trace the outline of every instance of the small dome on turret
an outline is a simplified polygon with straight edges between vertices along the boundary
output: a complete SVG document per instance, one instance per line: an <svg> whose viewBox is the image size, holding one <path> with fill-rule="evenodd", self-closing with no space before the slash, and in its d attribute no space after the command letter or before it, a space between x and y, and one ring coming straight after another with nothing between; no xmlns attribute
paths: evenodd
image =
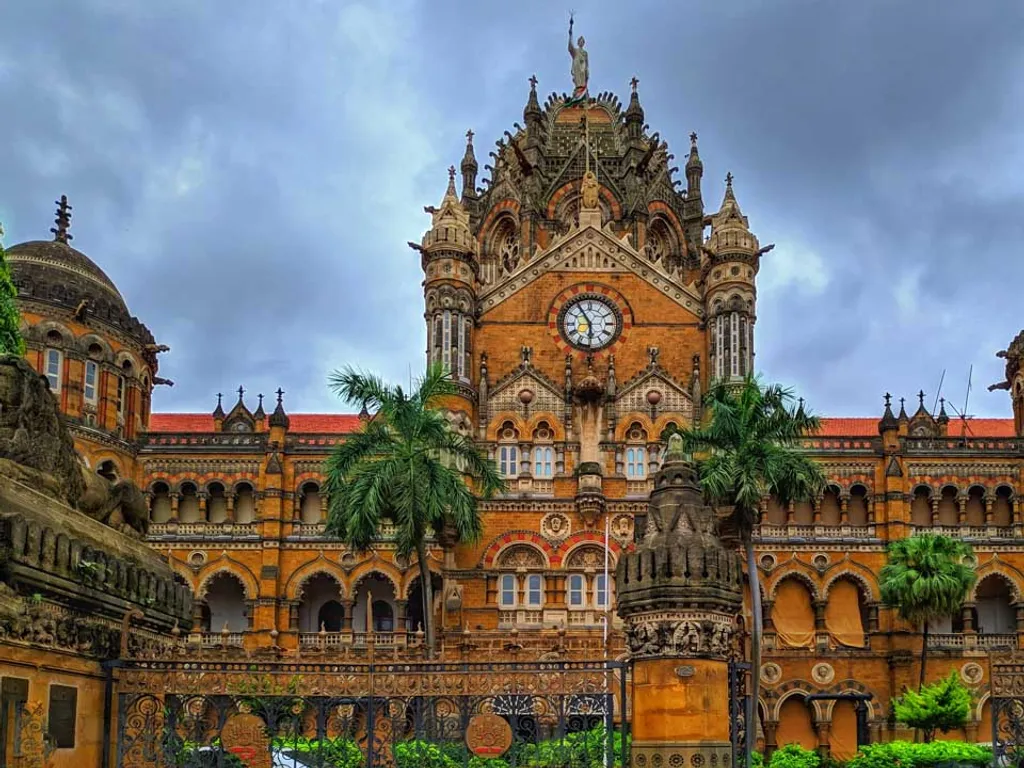
<svg viewBox="0 0 1024 768"><path fill-rule="evenodd" d="M743 215L734 193L732 184L733 178L730 172L726 178L726 190L720 210L711 217L712 232L706 244L707 249L716 254L735 252L752 255L760 250L759 240L749 230L747 217Z"/></svg>

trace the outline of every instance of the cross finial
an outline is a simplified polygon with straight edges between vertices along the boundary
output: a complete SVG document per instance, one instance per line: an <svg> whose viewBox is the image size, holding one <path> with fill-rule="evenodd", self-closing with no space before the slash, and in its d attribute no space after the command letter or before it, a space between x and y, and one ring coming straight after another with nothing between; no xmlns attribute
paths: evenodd
<svg viewBox="0 0 1024 768"><path fill-rule="evenodd" d="M535 90L538 82L538 80L535 74L529 78L529 82L531 86L531 90Z"/></svg>
<svg viewBox="0 0 1024 768"><path fill-rule="evenodd" d="M240 385L237 391L238 391L239 398L240 402L243 398L245 392L244 387Z"/></svg>
<svg viewBox="0 0 1024 768"><path fill-rule="evenodd" d="M54 235L54 241L61 242L66 244L74 238L68 231L70 226L72 206L68 205L68 200L66 195L61 195L60 199L54 203L58 206L55 221L56 227L50 230Z"/></svg>
<svg viewBox="0 0 1024 768"><path fill-rule="evenodd" d="M637 92L639 81L637 77L633 76L630 81L631 88L633 93Z"/></svg>
<svg viewBox="0 0 1024 768"><path fill-rule="evenodd" d="M921 389L918 394L919 402L922 407L923 407L923 405L925 394Z"/></svg>
<svg viewBox="0 0 1024 768"><path fill-rule="evenodd" d="M466 133L467 143L471 145L473 140L474 135L475 135L471 128Z"/></svg>
<svg viewBox="0 0 1024 768"><path fill-rule="evenodd" d="M725 181L726 179L727 186L730 187L732 186L733 178L734 178L730 171L729 173L728 171Z"/></svg>
<svg viewBox="0 0 1024 768"><path fill-rule="evenodd" d="M690 136L689 136L691 143L691 145L696 146L698 137L696 132L691 132Z"/></svg>
<svg viewBox="0 0 1024 768"><path fill-rule="evenodd" d="M281 406L283 398L284 390L279 387L276 392L277 398L277 404Z"/></svg>
<svg viewBox="0 0 1024 768"><path fill-rule="evenodd" d="M902 396L899 400L902 409L905 405L905 398L903 397Z"/></svg>
<svg viewBox="0 0 1024 768"><path fill-rule="evenodd" d="M258 404L260 408L262 408L264 396L261 392L259 395L258 393Z"/></svg>
<svg viewBox="0 0 1024 768"><path fill-rule="evenodd" d="M223 394L219 392L217 394L218 402L217 404L218 408L222 406L222 400Z"/></svg>
<svg viewBox="0 0 1024 768"><path fill-rule="evenodd" d="M891 405L891 394L887 391L884 396L884 399L885 405L888 409Z"/></svg>
<svg viewBox="0 0 1024 768"><path fill-rule="evenodd" d="M454 181L456 172L454 165L451 165L448 170L449 178L450 181Z"/></svg>

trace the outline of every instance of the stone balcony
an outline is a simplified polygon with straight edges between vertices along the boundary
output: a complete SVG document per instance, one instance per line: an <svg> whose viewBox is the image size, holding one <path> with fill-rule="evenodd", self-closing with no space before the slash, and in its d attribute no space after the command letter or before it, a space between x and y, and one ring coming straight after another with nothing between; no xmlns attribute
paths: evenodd
<svg viewBox="0 0 1024 768"><path fill-rule="evenodd" d="M928 634L928 648L934 650L959 651L976 651L987 652L997 650L1012 650L1018 648L1019 641L1017 633L982 634L968 632L964 633L946 633Z"/></svg>
<svg viewBox="0 0 1024 768"><path fill-rule="evenodd" d="M877 539L876 526L872 524L861 526L846 525L832 526L819 524L807 525L790 524L779 526L763 524L755 528L754 538L760 543L779 541L808 540L843 541L868 541Z"/></svg>

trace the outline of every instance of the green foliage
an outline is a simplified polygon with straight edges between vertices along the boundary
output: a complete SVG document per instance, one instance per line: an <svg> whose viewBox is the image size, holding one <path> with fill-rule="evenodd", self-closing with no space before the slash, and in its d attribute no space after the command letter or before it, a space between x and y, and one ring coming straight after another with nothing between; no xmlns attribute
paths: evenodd
<svg viewBox="0 0 1024 768"><path fill-rule="evenodd" d="M468 438L453 431L441 407L442 399L458 393L457 385L440 365L431 365L412 392L350 368L331 374L330 386L340 397L375 414L360 431L338 444L325 464L325 489L329 498L328 534L340 538L355 550L367 551L378 537L385 520L395 525L394 543L399 554L407 557L416 552L419 562L428 645L433 649L433 623L430 580L426 559L427 530L451 532L457 542L476 541L482 530L474 489L465 481L466 474L474 480L476 492L485 499L506 487L493 462L484 457Z"/></svg>
<svg viewBox="0 0 1024 768"><path fill-rule="evenodd" d="M970 691L960 682L958 674L954 671L946 678L925 686L918 691L908 691L902 696L892 701L896 720L913 728L921 728L924 732L926 741L931 741L936 731L948 732L954 729L964 727L969 717L972 701Z"/></svg>
<svg viewBox="0 0 1024 768"><path fill-rule="evenodd" d="M774 751L767 768L819 768L821 760L819 754L815 751L805 749L798 744L788 744Z"/></svg>
<svg viewBox="0 0 1024 768"><path fill-rule="evenodd" d="M974 570L962 561L974 554L971 546L961 540L937 534L923 533L889 543L886 562L879 575L880 590L883 603L896 609L901 617L916 626L923 625L926 634L930 621L954 615L960 609L976 578ZM922 653L920 678L922 687L926 679L927 641L922 643Z"/></svg>
<svg viewBox="0 0 1024 768"><path fill-rule="evenodd" d="M312 765L322 765L326 768L361 768L365 763L365 757L354 739L343 737L319 740L302 737L291 737L289 738L275 738L272 743L273 747L279 749L288 756L305 757Z"/></svg>
<svg viewBox="0 0 1024 768"><path fill-rule="evenodd" d="M759 752L753 751L750 756L750 768L764 768L765 765L763 755Z"/></svg>
<svg viewBox="0 0 1024 768"><path fill-rule="evenodd" d="M685 450L698 456L702 487L708 497L720 504L735 506L735 525L745 538L749 537L761 499L774 494L782 503L816 496L825 487L825 478L820 466L799 449L798 440L820 428L820 421L795 402L792 390L776 385L762 385L756 378L749 376L740 384L715 384L706 395L704 403L706 417L704 425L682 430Z"/></svg>
<svg viewBox="0 0 1024 768"><path fill-rule="evenodd" d="M519 768L604 768L608 740L604 726L598 726L590 730L569 734L561 738L550 739L534 744L515 744L508 754L500 758L486 758L470 754L462 742L435 743L422 740L412 740L397 744L394 750L396 768L509 768L512 764ZM623 749L621 734L614 730L612 738L612 764L614 768L621 768Z"/></svg>
<svg viewBox="0 0 1024 768"><path fill-rule="evenodd" d="M986 768L992 764L993 756L991 748L957 741L922 743L912 743L904 741L895 741L887 743L877 744L862 747L859 753L846 764L846 768L892 768L897 765L901 768L930 768L949 765L969 766L979 768Z"/></svg>
<svg viewBox="0 0 1024 768"><path fill-rule="evenodd" d="M6 258L2 243L0 243L0 354L24 355L25 351L25 344L20 331L21 317L15 301L17 294ZM3 229L0 225L0 238L3 234Z"/></svg>

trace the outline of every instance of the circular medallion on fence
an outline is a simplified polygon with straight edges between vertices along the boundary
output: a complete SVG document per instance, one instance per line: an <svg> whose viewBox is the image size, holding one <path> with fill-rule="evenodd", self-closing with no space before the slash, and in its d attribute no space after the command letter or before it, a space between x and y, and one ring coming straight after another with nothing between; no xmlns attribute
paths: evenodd
<svg viewBox="0 0 1024 768"><path fill-rule="evenodd" d="M509 749L512 743L513 737L512 729L504 718L494 714L487 713L473 716L469 721L466 731L466 739L467 747L476 755L483 757L494 758L499 757Z"/></svg>
<svg viewBox="0 0 1024 768"><path fill-rule="evenodd" d="M242 763L250 768L271 768L270 746L266 730L266 725L262 718L252 714L237 714L230 717L221 731L221 744L226 751L240 759Z"/></svg>

